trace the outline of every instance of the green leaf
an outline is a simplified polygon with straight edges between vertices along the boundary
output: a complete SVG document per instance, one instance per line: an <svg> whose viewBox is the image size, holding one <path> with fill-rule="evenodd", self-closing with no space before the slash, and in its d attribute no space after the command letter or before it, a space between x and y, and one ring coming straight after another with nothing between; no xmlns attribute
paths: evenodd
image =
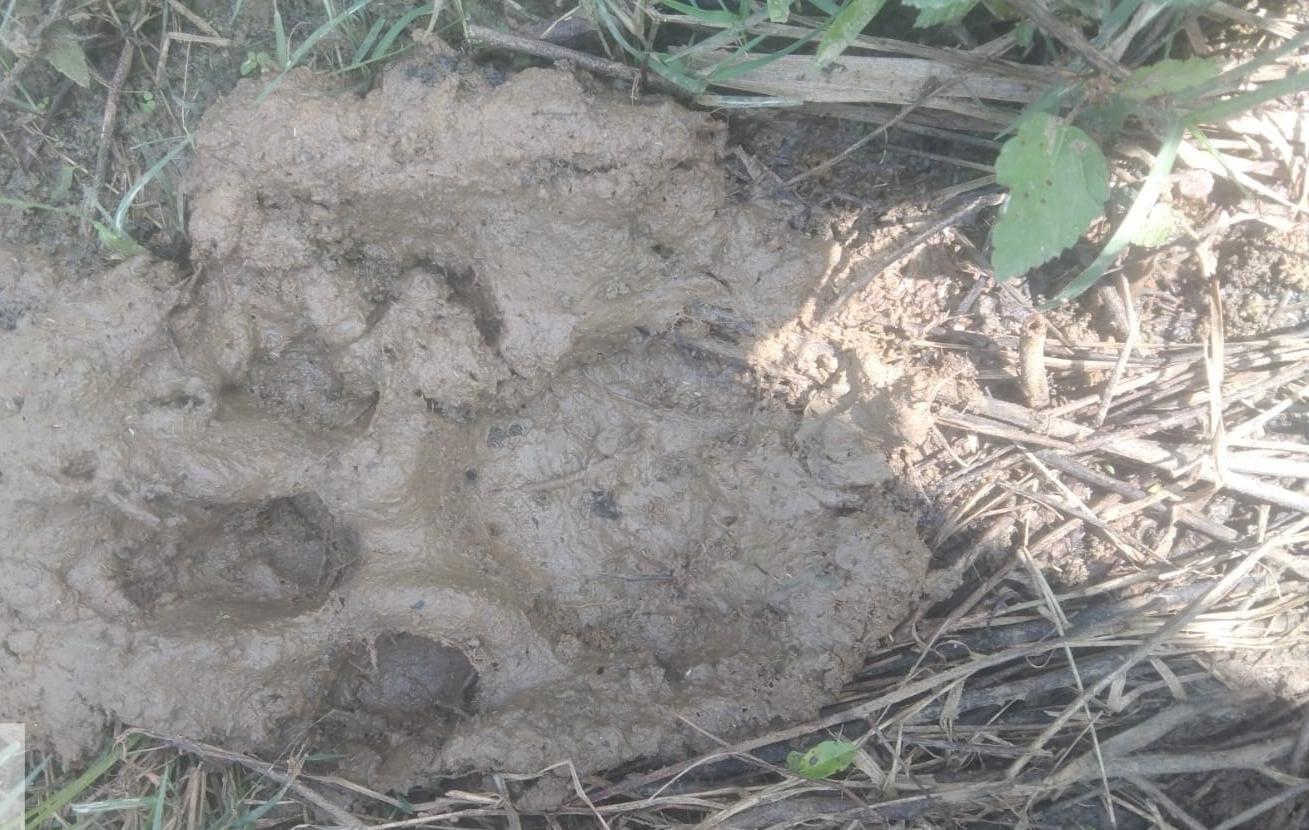
<svg viewBox="0 0 1309 830"><path fill-rule="evenodd" d="M787 768L801 777L811 780L819 780L844 771L851 766L858 751L857 746L849 741L823 741L803 753L791 751L787 758Z"/></svg>
<svg viewBox="0 0 1309 830"><path fill-rule="evenodd" d="M71 28L57 23L47 31L48 47L45 59L57 70L79 86L86 88L90 86L90 74L85 54L77 37Z"/></svg>
<svg viewBox="0 0 1309 830"><path fill-rule="evenodd" d="M789 18L790 3L789 0L767 0L767 8L769 20L775 23L785 23Z"/></svg>
<svg viewBox="0 0 1309 830"><path fill-rule="evenodd" d="M932 26L960 22L981 0L903 0L906 4L919 10L914 26L916 28L924 28Z"/></svg>
<svg viewBox="0 0 1309 830"><path fill-rule="evenodd" d="M1045 306L1050 307L1078 296L1091 287L1105 272L1130 242L1135 229L1145 222L1167 185L1177 154L1185 127L1183 121L1172 119L1161 140L1160 147L1150 171L1140 188L1130 208L1096 259L1053 298Z"/></svg>
<svg viewBox="0 0 1309 830"><path fill-rule="evenodd" d="M1151 65L1138 68L1125 79L1118 91L1125 98L1136 101L1143 101L1161 96L1174 94L1196 87L1218 76L1220 69L1216 61L1206 58L1191 58L1183 60L1167 59Z"/></svg>
<svg viewBox="0 0 1309 830"><path fill-rule="evenodd" d="M1053 115L1038 112L1029 117L1003 146L996 161L996 180L1010 189L1009 201L993 230L993 265L998 281L1020 275L1058 255L1073 244L1101 212L1109 193L1109 170L1101 150L1085 132Z"/></svg>
<svg viewBox="0 0 1309 830"><path fill-rule="evenodd" d="M878 14L885 4L886 0L850 0L832 20L821 38L814 61L816 66L820 68L830 63L842 54L849 45L861 34L863 29Z"/></svg>

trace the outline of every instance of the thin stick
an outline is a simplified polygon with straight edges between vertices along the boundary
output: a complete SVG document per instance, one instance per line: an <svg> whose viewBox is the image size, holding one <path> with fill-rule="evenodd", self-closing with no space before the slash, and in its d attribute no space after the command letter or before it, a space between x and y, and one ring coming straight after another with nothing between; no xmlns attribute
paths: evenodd
<svg viewBox="0 0 1309 830"><path fill-rule="evenodd" d="M894 247L889 253L878 258L859 276L851 280L828 309L819 316L816 323L828 323L848 302L882 272L910 254L919 246L945 230L966 221L981 208L998 204L1004 199L1002 194L986 194L972 199L928 224L924 229L912 235L902 243Z"/></svg>
<svg viewBox="0 0 1309 830"><path fill-rule="evenodd" d="M118 102L132 62L134 47L130 39L125 38L122 46L114 73L109 84L99 137L96 159L92 176L84 191L82 224L84 234L90 230L90 217L99 201L99 193L106 175L110 145L112 141L118 113Z"/></svg>
<svg viewBox="0 0 1309 830"><path fill-rule="evenodd" d="M1009 0L1011 5L1029 19L1043 32L1058 40L1084 58L1091 67L1117 80L1127 77L1127 71L1105 55L1085 38L1079 30L1057 18L1047 7L1045 0Z"/></svg>
<svg viewBox="0 0 1309 830"><path fill-rule="evenodd" d="M1206 593L1192 601L1182 612L1167 622L1128 654L1118 669L1102 677L1063 710L1038 736L1029 746L1027 753L1012 764L1006 773L1009 778L1017 776L1027 764L1064 725L1093 698L1143 659L1151 655L1158 646L1186 626L1234 588L1259 562L1273 548L1281 546L1309 525L1309 519L1302 518L1277 537L1270 539L1250 552Z"/></svg>
<svg viewBox="0 0 1309 830"><path fill-rule="evenodd" d="M569 62L595 73L628 81L634 80L638 75L639 70L621 63L611 61L546 41L512 35L474 24L467 24L467 34L472 40L509 51L536 56L548 60Z"/></svg>
<svg viewBox="0 0 1309 830"><path fill-rule="evenodd" d="M1031 657L1061 648L1065 644L1059 639L1050 639L1013 648L999 654L987 655L910 683L889 690L877 697L825 715L815 720L736 743L720 751L720 756L741 755L767 745L805 736L816 731L851 721L865 719L890 706L932 691L946 688L952 683L978 673L1013 661ZM646 773L639 774L589 795L592 801L601 801L679 774L702 763L702 758L682 761ZM1074 639L1069 644L1083 646L1083 641Z"/></svg>
<svg viewBox="0 0 1309 830"><path fill-rule="evenodd" d="M1169 814L1186 826L1187 830L1208 830L1205 826L1195 819L1161 790L1146 778L1136 776L1129 779L1132 784L1142 791L1146 796L1162 805Z"/></svg>
<svg viewBox="0 0 1309 830"><path fill-rule="evenodd" d="M786 187L791 187L809 178L827 171L878 137L897 125L945 88L957 85L960 80L956 80L945 86L935 86L922 94L917 101L902 106L896 115L856 141L844 150L816 166L794 176L785 182Z"/></svg>
<svg viewBox="0 0 1309 830"><path fill-rule="evenodd" d="M274 764L258 760L242 754L194 741L142 730L132 730L166 742L184 753L215 761L235 763L281 784L331 818L341 828L358 828L362 826L360 821L317 791L300 781L298 771L289 767L287 772L283 772Z"/></svg>
<svg viewBox="0 0 1309 830"><path fill-rule="evenodd" d="M1150 496L1146 490L1097 471L1059 453L1044 450L1034 453L1042 462L1082 481L1133 500L1142 500ZM1176 522L1225 543L1232 544L1240 540L1240 534L1228 527L1213 521L1189 508L1176 508ZM1170 514L1174 509L1159 503L1146 508L1156 514ZM1171 494L1170 498L1180 500L1178 496Z"/></svg>
<svg viewBox="0 0 1309 830"><path fill-rule="evenodd" d="M1223 393L1223 383L1225 351L1224 323L1221 296L1218 280L1215 276L1209 281L1210 327L1210 337L1207 345L1205 359L1206 376L1209 388L1209 434L1213 467L1220 487L1223 483L1227 466L1226 457Z"/></svg>
<svg viewBox="0 0 1309 830"><path fill-rule="evenodd" d="M1164 418L1142 429L1130 428L1099 438L1088 438L1092 433L1090 428L1065 419L1053 418L1020 405L985 398L978 405L989 417L944 412L938 419L939 423L1043 446L1068 449L1078 456L1099 448L1133 462L1147 465L1173 476L1194 469L1201 479L1213 483L1216 479L1215 472L1195 464L1196 458L1179 454L1177 448L1169 448L1158 443L1135 438L1123 439L1121 435L1148 432L1171 425L1175 418ZM1309 515L1309 496L1229 470L1223 481L1224 489L1260 501L1264 501ZM1040 423L1044 431L1055 434L1055 438L1040 436L1008 425ZM1188 413L1188 421L1203 416L1205 408L1202 404L1197 413ZM1300 374L1309 371L1309 363L1290 367ZM1074 449L1069 440L1077 442Z"/></svg>
<svg viewBox="0 0 1309 830"><path fill-rule="evenodd" d="M1122 297L1127 329L1120 356L1104 389L1096 419L1096 428L1103 426L1117 387L1125 370L1131 354L1135 348L1139 333L1139 326L1129 283L1124 275L1120 273L1117 276L1117 284Z"/></svg>
<svg viewBox="0 0 1309 830"><path fill-rule="evenodd" d="M1309 791L1309 781L1295 786L1289 787L1278 793L1253 805L1240 813L1215 826L1212 830L1234 830L1259 815L1275 807L1279 804Z"/></svg>

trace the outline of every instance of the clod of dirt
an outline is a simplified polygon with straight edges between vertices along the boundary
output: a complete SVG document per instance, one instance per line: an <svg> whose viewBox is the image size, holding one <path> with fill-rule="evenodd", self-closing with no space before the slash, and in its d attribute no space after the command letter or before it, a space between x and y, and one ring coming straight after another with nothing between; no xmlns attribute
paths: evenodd
<svg viewBox="0 0 1309 830"><path fill-rule="evenodd" d="M350 755L345 772L399 787L480 768L529 771L566 758L591 769L676 751L704 739L678 718L724 737L816 712L851 674L872 642L905 616L924 588L928 557L911 519L879 496L890 478L875 436L894 432L869 337L806 323L815 290L837 262L827 243L790 232L771 208L733 202L715 160L717 128L669 102L637 104L559 71L529 70L497 87L433 55L394 70L363 100L324 96L315 78L297 74L263 104L248 84L210 111L195 138L193 279L140 259L89 277L60 276L25 252L0 255L0 521L10 536L0 551L0 710L67 754L85 750L110 718L271 753L292 737Z"/></svg>

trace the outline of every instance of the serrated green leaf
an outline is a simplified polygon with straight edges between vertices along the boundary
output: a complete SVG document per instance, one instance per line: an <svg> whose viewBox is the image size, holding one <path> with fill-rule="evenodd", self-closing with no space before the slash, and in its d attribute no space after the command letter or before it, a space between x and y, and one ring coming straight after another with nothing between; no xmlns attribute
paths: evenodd
<svg viewBox="0 0 1309 830"><path fill-rule="evenodd" d="M767 0L767 8L769 20L775 23L785 23L789 18L790 0Z"/></svg>
<svg viewBox="0 0 1309 830"><path fill-rule="evenodd" d="M903 0L907 5L919 10L913 27L922 28L961 21L981 0Z"/></svg>
<svg viewBox="0 0 1309 830"><path fill-rule="evenodd" d="M820 68L832 62L861 34L863 29L881 10L887 0L849 0L834 17L822 36L814 60L815 65Z"/></svg>
<svg viewBox="0 0 1309 830"><path fill-rule="evenodd" d="M86 56L76 35L71 28L57 24L47 31L47 45L46 60L58 71L79 86L86 88L90 86L90 76Z"/></svg>
<svg viewBox="0 0 1309 830"><path fill-rule="evenodd" d="M1178 238L1183 230L1181 217L1173 207L1167 204L1160 203L1153 206L1145 222L1137 228L1131 240L1132 244L1143 247L1155 248L1169 244Z"/></svg>
<svg viewBox="0 0 1309 830"><path fill-rule="evenodd" d="M1219 74L1220 68L1216 61L1206 58L1190 58L1183 60L1167 59L1154 64L1136 69L1123 82L1118 91L1121 96L1134 101L1142 101L1161 96L1174 94L1200 85L1214 78Z"/></svg>
<svg viewBox="0 0 1309 830"><path fill-rule="evenodd" d="M787 758L787 768L801 777L811 780L819 780L841 772L850 767L858 751L857 746L849 741L824 741L804 752L790 752Z"/></svg>
<svg viewBox="0 0 1309 830"><path fill-rule="evenodd" d="M996 161L996 180L1010 189L1008 204L994 227L992 264L998 281L1018 276L1049 260L1073 244L1101 212L1109 194L1109 169L1101 150L1085 132L1055 116L1037 112L1026 119L1003 146Z"/></svg>
<svg viewBox="0 0 1309 830"><path fill-rule="evenodd" d="M1175 161L1185 127L1184 121L1174 118L1169 123L1161 139L1159 151L1131 206L1095 260L1044 306L1050 307L1076 297L1090 288L1102 275L1128 245L1134 228L1144 223L1166 187Z"/></svg>

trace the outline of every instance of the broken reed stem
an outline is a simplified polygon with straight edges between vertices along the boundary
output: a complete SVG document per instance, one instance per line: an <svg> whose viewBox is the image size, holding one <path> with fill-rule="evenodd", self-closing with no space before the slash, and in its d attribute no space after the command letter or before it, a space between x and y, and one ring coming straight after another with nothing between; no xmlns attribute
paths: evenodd
<svg viewBox="0 0 1309 830"><path fill-rule="evenodd" d="M1186 446L1174 447L1130 436L1191 422L1200 418L1208 411L1207 405L1201 404L1177 416L1099 436L1090 428L1065 419L1051 417L1019 405L987 398L977 404L983 416L949 411L938 416L939 423L1032 445L1060 450L1075 456L1101 450L1134 463L1143 464L1168 475L1195 474L1200 480L1219 485L1217 472L1199 461L1209 455L1202 450L1197 454ZM1240 456L1231 456L1227 462L1227 474L1222 477L1221 487L1234 493L1309 515L1309 497L1281 486L1260 481L1241 472ZM1276 387L1285 376L1298 377L1309 371L1308 363L1292 367L1253 387ZM1024 427L1038 427L1042 432L1033 432ZM1243 397L1251 392L1248 388L1240 391Z"/></svg>
<svg viewBox="0 0 1309 830"><path fill-rule="evenodd" d="M1075 27L1062 21L1051 12L1044 0L1009 0L1011 5L1043 32L1060 41L1083 58L1088 65L1116 80L1120 80L1128 76L1127 71L1099 50Z"/></svg>
<svg viewBox="0 0 1309 830"><path fill-rule="evenodd" d="M139 729L130 732L147 735L163 742L186 754L218 763L234 763L284 786L332 821L340 828L358 828L364 826L362 822L345 810L302 781L299 770L290 764L285 772L276 764L259 760L240 753L190 740L178 738Z"/></svg>
<svg viewBox="0 0 1309 830"><path fill-rule="evenodd" d="M992 193L976 197L951 210L941 213L921 230L913 234L886 254L880 256L862 270L858 276L851 279L828 308L819 315L815 321L818 325L829 322L843 309L845 305L883 271L908 256L918 247L949 228L969 221L974 214L982 208L999 204L1005 197L1001 194Z"/></svg>
<svg viewBox="0 0 1309 830"><path fill-rule="evenodd" d="M1029 406L1036 410L1042 410L1049 406L1050 400L1049 384L1046 376L1044 351L1046 336L1046 323L1044 318L1039 315L1032 315L1023 327L1018 350L1019 373L1023 392Z"/></svg>
<svg viewBox="0 0 1309 830"><path fill-rule="evenodd" d="M1269 551L1289 543L1309 525L1309 519L1302 518L1286 530L1253 549L1215 585L1208 591L1188 604L1183 611L1165 623L1125 657L1117 670L1099 679L1060 712L1029 746L1027 752L1010 766L1008 773L1009 778L1016 776L1077 711L1139 662L1149 656L1162 644L1228 593L1254 568ZM1294 744L1295 737L1290 737L1287 752Z"/></svg>
<svg viewBox="0 0 1309 830"><path fill-rule="evenodd" d="M1126 334L1119 359L1114 365L1113 371L1104 388L1095 422L1097 428L1103 426L1118 386L1124 373L1139 336L1139 327L1130 285L1123 274L1116 274L1116 282L1121 298L1126 328Z"/></svg>

